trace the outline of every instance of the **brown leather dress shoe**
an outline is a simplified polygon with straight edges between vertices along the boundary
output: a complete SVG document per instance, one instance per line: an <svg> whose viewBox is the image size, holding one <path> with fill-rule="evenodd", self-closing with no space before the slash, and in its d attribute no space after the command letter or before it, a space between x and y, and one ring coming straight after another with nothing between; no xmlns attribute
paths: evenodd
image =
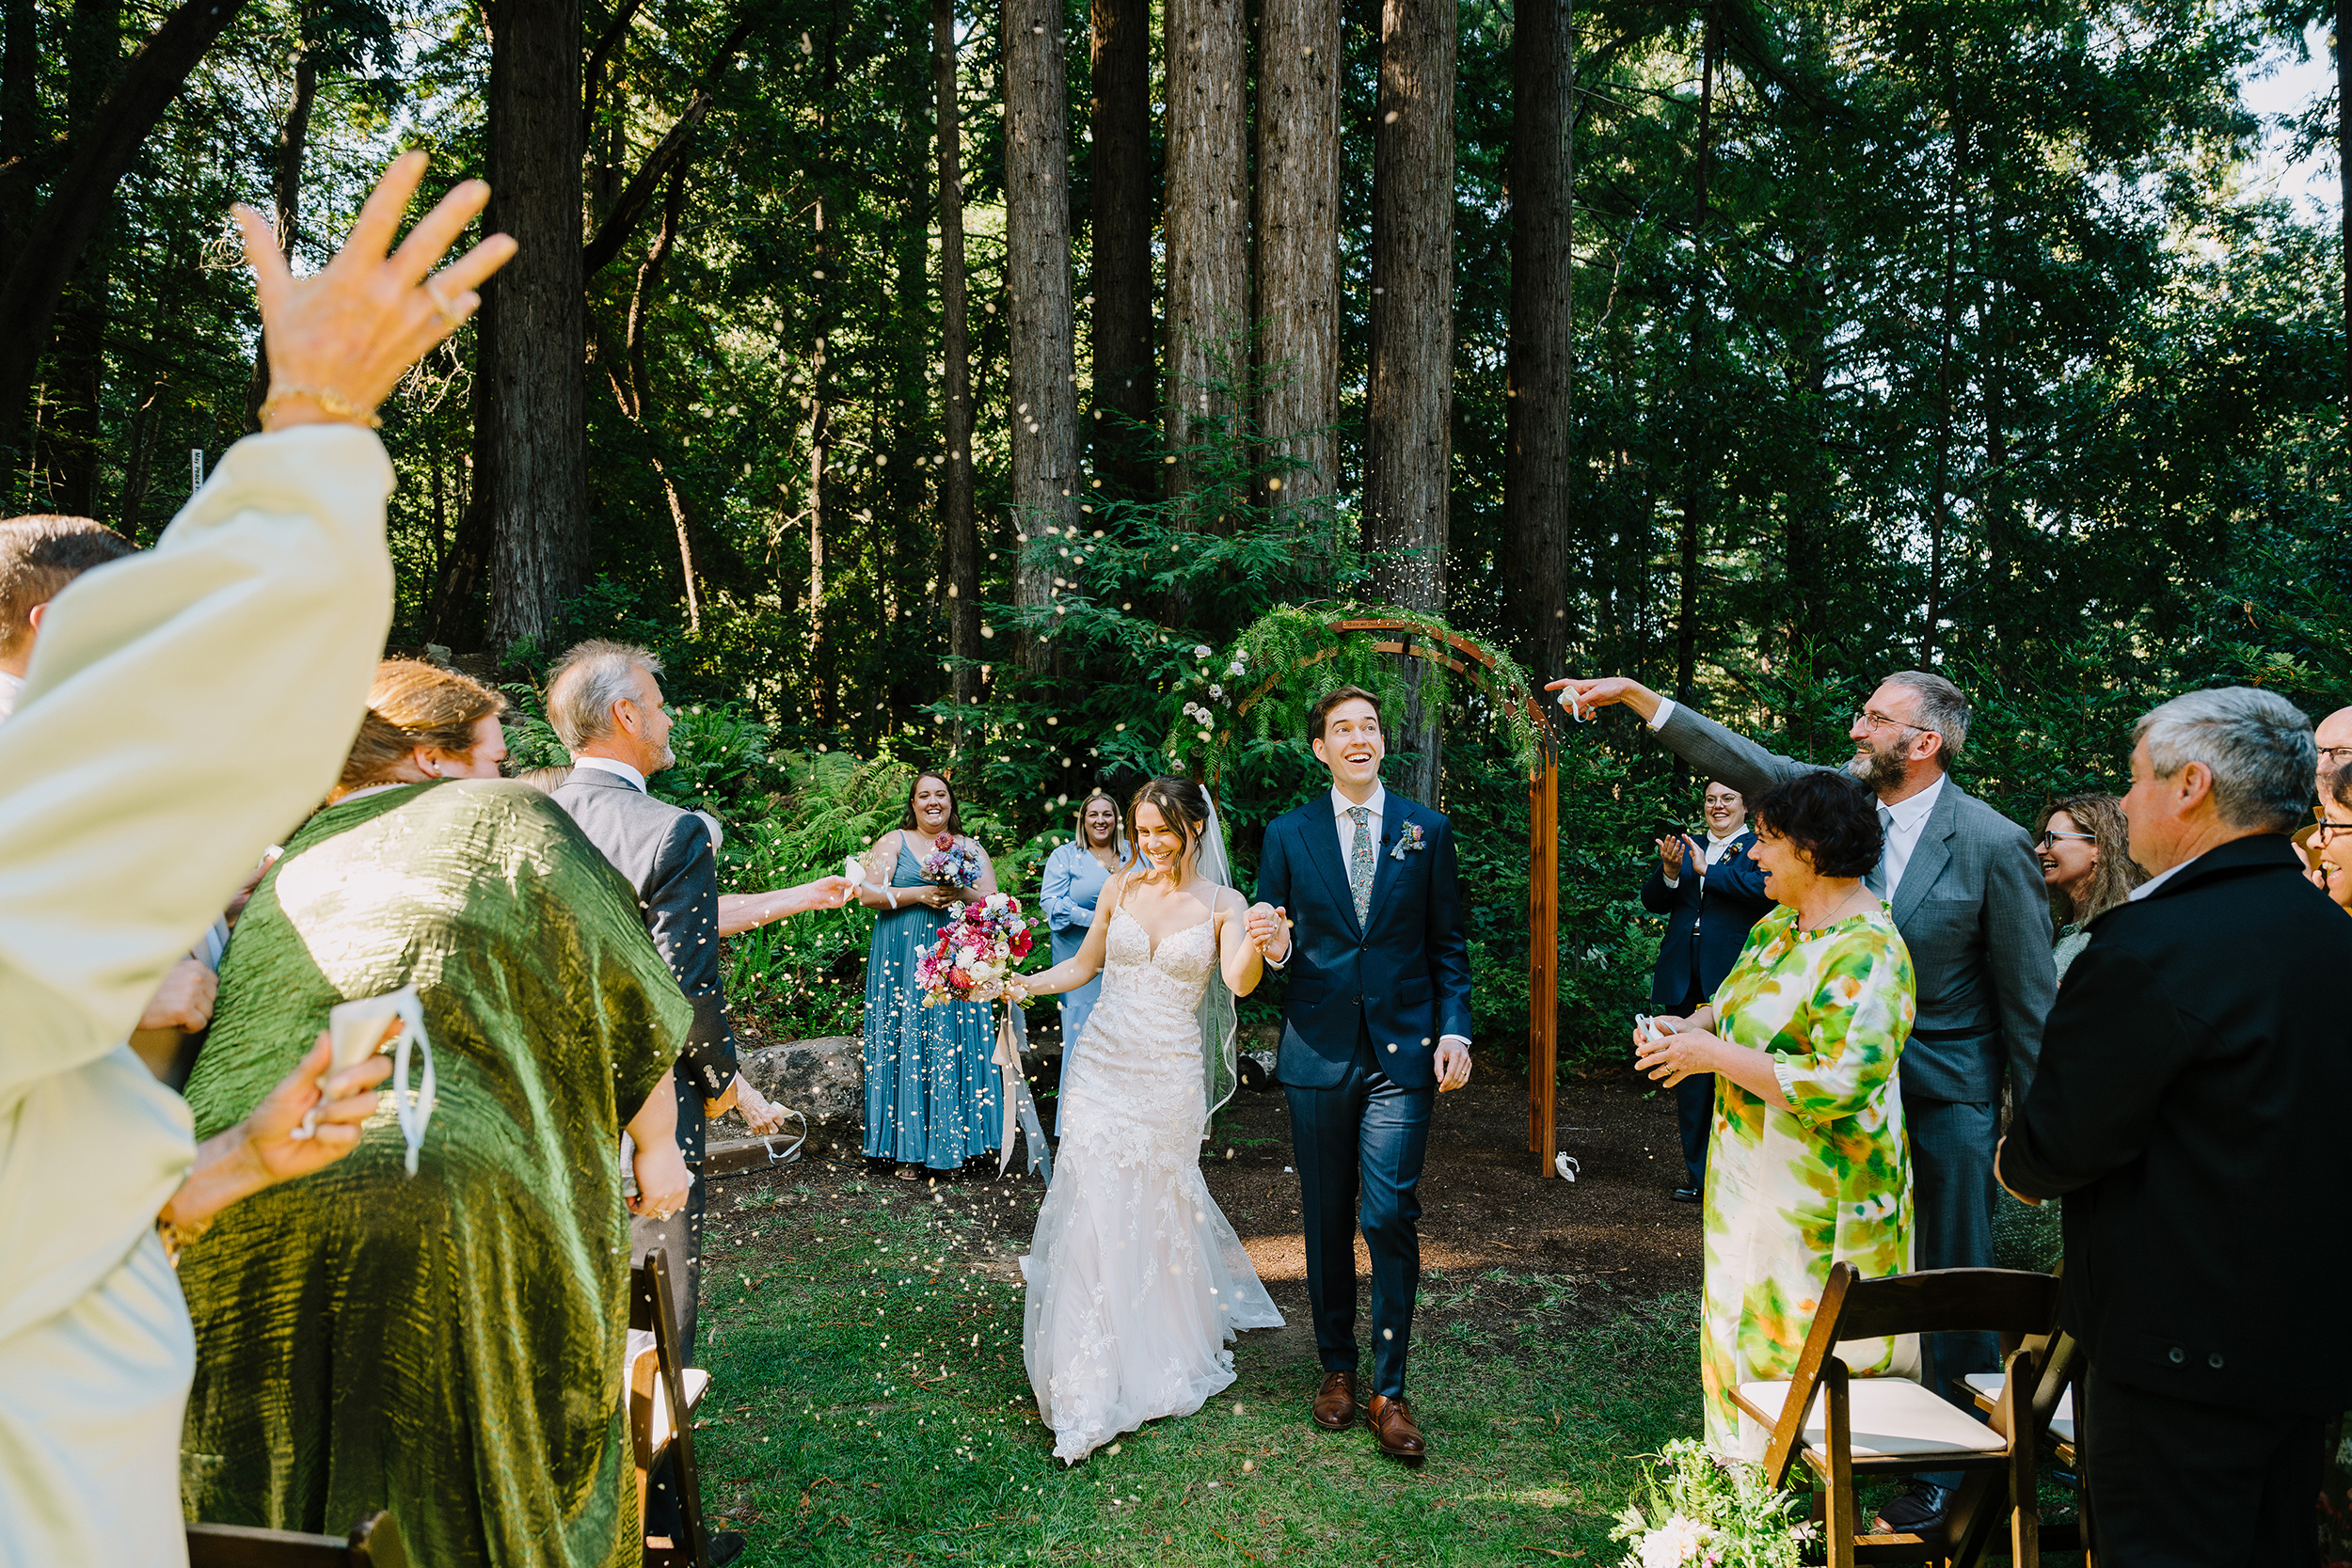
<svg viewBox="0 0 2352 1568"><path fill-rule="evenodd" d="M1317 1424L1327 1430L1344 1430L1356 1421L1358 1414L1355 1373L1343 1370L1326 1373L1312 1405L1312 1416Z"/></svg>
<svg viewBox="0 0 2352 1568"><path fill-rule="evenodd" d="M1422 1434L1403 1396L1392 1398L1375 1394L1368 1406L1368 1422L1384 1452L1402 1459L1419 1460L1426 1456L1426 1448Z"/></svg>

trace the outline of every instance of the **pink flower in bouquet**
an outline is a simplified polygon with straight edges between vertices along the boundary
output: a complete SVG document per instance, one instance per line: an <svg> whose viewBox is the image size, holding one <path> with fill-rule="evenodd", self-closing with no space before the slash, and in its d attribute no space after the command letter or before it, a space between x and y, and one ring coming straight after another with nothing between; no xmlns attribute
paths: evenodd
<svg viewBox="0 0 2352 1568"><path fill-rule="evenodd" d="M965 906L960 915L943 924L931 949L918 960L917 977L924 990L926 1005L963 1001L991 1001L1003 993L1006 974L1026 951L1031 939L1018 901L998 893Z"/></svg>

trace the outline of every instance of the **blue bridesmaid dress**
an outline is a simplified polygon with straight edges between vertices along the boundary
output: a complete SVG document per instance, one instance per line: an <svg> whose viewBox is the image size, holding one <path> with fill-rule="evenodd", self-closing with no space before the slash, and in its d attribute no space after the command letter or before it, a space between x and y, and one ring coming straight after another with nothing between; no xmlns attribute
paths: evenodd
<svg viewBox="0 0 2352 1568"><path fill-rule="evenodd" d="M1001 1091L992 1059L994 1051L993 1005L953 1003L926 1007L915 978L917 961L933 944L951 913L919 904L880 912L869 948L863 1038L866 1086L864 1153L946 1173L997 1147L1001 1136ZM902 888L930 886L902 834L891 884Z"/></svg>
<svg viewBox="0 0 2352 1568"><path fill-rule="evenodd" d="M1039 903L1048 922L1052 957L1057 964L1078 953L1090 928L1099 898L1111 875L1094 855L1074 841L1058 847L1050 854L1043 871ZM1059 996L1062 1046L1061 1075L1067 1083L1084 1028L1100 993L1100 974L1091 981ZM1059 1100L1057 1096L1055 1136L1060 1137Z"/></svg>

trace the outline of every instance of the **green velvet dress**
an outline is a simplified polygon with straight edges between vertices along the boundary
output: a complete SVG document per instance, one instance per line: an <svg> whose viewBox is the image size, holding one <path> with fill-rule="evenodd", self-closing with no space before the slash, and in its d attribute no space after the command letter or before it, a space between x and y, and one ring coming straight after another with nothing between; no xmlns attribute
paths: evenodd
<svg viewBox="0 0 2352 1568"><path fill-rule="evenodd" d="M621 1400L629 1262L618 1138L681 1048L692 1013L647 936L629 889L559 808L517 783L450 781L370 795L320 811L295 834L240 919L224 965L215 1021L187 1088L199 1139L235 1123L289 1070L318 1036L331 1005L416 984L421 995L439 1085L413 1178L389 1092L352 1156L319 1173L244 1200L183 1251L179 1274L196 1326L199 1359L183 1437L183 1502L191 1519L338 1533L379 1507L393 1511L413 1561L437 1568L592 1568L639 1560L633 1472Z"/></svg>

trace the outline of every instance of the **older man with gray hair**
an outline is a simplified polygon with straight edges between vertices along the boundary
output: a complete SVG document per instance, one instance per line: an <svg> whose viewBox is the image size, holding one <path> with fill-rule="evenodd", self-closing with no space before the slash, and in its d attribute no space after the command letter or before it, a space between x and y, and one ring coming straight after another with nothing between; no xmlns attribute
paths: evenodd
<svg viewBox="0 0 2352 1568"><path fill-rule="evenodd" d="M1851 720L1846 770L1878 795L1883 857L1864 883L1888 904L1915 965L1918 1012L1898 1069L1913 1165L1915 1268L1980 1267L1993 1263L1994 1155L2005 1070L2013 1101L2022 1101L2032 1079L2056 984L2050 917L2038 858L2026 830L1961 789L1947 771L1965 745L1972 710L1954 683L1931 672L1905 671L1886 676ZM1780 781L1814 766L1776 753L1629 678L1553 681L1563 704L1582 710L1621 703L1645 718L1661 741L1701 775L1723 780L1753 800ZM1942 1334L1923 1343L1923 1382L1944 1397L1965 1404L1956 1380L1997 1365L1997 1346L1990 1335ZM1894 1530L1931 1533L1945 1522L1961 1472L1925 1474L1880 1512L1883 1524Z"/></svg>
<svg viewBox="0 0 2352 1568"><path fill-rule="evenodd" d="M2299 1568L2319 1563L2314 1501L2321 1487L2322 1425L2352 1403L2352 1340L2344 1333L2352 1289L2352 1145L2341 1123L2352 1095L2352 1017L2308 1002L2312 982L2352 974L2352 924L2304 879L2287 835L2304 815L2316 753L2309 720L2280 695L2232 687L2177 697L2138 721L2125 805L2132 856L2156 875L2092 925L2093 940L2071 966L2049 1022L2042 1069L1997 1158L2002 1182L2027 1203L2062 1196L2067 1264L2061 1313L2089 1360L2080 1415L2102 1563Z"/></svg>

